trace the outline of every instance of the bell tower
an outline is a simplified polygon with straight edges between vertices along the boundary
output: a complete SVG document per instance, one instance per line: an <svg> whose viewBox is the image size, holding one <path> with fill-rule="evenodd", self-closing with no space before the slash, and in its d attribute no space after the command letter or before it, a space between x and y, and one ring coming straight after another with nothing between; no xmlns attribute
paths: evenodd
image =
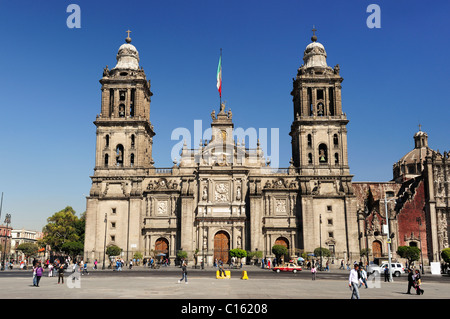
<svg viewBox="0 0 450 319"><path fill-rule="evenodd" d="M152 141L154 134L153 127L150 122L150 102L152 94L150 90L150 83L147 79L143 69L139 64L139 54L135 46L131 44L130 31L127 31L128 35L124 44L120 46L117 56L117 65L110 71L107 65L104 70L102 79L100 80L102 93L101 98L101 112L94 123L97 128L96 159L95 168L96 172L103 169L109 170L114 169L147 168L153 166L152 153ZM134 170L128 170L131 174Z"/></svg>
<svg viewBox="0 0 450 319"><path fill-rule="evenodd" d="M300 188L299 198L301 203L300 247L306 251L312 251L319 246L329 249L332 253L344 252L347 257L358 253L357 241L358 231L356 227L356 202L351 180L352 176L349 171L347 145L347 127L348 121L346 115L342 110L341 91L341 84L343 79L340 75L339 64L332 68L327 65L327 54L323 45L317 41L316 30L313 29L312 41L305 49L303 58L304 64L299 68L296 76L293 80L293 89L291 93L293 100L294 119L291 128L293 166L297 169Z"/></svg>
<svg viewBox="0 0 450 319"><path fill-rule="evenodd" d="M292 155L294 166L299 169L301 174L319 175L326 174L349 174L347 146L347 131L346 127L348 120L342 110L341 93L341 83L344 79L339 75L340 69L338 64L333 69L327 65L327 55L324 47L321 43L317 42L316 29L313 30L312 42L306 47L303 58L304 64L298 69L297 76L293 80L293 88L292 92L294 108L294 120L291 127L292 147Z"/></svg>

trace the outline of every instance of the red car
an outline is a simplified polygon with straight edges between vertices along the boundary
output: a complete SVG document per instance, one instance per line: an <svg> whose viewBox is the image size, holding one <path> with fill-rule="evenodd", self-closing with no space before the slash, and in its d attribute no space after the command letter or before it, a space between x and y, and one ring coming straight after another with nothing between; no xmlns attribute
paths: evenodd
<svg viewBox="0 0 450 319"><path fill-rule="evenodd" d="M282 271L286 272L290 272L297 273L298 271L302 271L302 267L293 263L287 263L273 268L273 272L274 271L278 273Z"/></svg>

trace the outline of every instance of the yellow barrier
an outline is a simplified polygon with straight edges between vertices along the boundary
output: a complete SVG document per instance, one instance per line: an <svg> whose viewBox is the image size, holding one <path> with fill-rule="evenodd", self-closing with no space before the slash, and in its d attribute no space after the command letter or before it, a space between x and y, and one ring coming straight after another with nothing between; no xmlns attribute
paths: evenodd
<svg viewBox="0 0 450 319"><path fill-rule="evenodd" d="M248 280L249 279L247 273L247 271L243 271L242 274L242 275L241 279L244 280Z"/></svg>
<svg viewBox="0 0 450 319"><path fill-rule="evenodd" d="M216 279L229 279L231 278L231 274L230 271L223 271L225 272L225 276L221 276L220 273L220 272L218 269L216 272Z"/></svg>

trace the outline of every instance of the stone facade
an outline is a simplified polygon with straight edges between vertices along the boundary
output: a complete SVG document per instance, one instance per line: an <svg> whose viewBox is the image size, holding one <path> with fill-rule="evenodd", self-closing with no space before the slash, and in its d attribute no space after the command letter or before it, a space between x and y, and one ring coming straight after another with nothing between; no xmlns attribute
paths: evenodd
<svg viewBox="0 0 450 319"><path fill-rule="evenodd" d="M304 54L304 62L293 81L293 121L291 126L292 156L290 167L282 169L271 168L258 142L254 150L234 139L233 113L222 105L211 113L212 138L193 149L182 148L180 161L174 161L173 168L155 168L152 156L152 145L155 134L150 119L151 85L139 63L139 55L130 38L119 49L116 67L111 70L105 68L101 81L102 99L101 112L94 123L97 128L96 161L90 194L87 198L85 259L103 261L105 247L114 244L123 249L123 259L131 259L136 251L147 257L164 253L172 261L180 250L187 251L190 260L196 253L211 265L215 259L228 260L228 249L239 248L251 251L262 251L264 256L273 257L271 249L276 243L288 247L289 257L312 252L320 246L330 249L334 258L359 260L361 249L372 246L375 241L383 245L384 237L379 232L385 216L380 204L367 206L367 191L375 192L378 201L388 191L400 198L401 183L353 183L348 164L347 139L347 118L342 108L340 67L327 67L325 50L314 35ZM435 210L436 220L448 215L448 210L442 213L440 201L427 201L429 210ZM442 170L435 170L436 164L426 164L428 183ZM437 244L448 245L447 228L434 237ZM397 223L394 214L390 220L393 231L398 232L408 221ZM429 157L436 163L441 159Z"/></svg>

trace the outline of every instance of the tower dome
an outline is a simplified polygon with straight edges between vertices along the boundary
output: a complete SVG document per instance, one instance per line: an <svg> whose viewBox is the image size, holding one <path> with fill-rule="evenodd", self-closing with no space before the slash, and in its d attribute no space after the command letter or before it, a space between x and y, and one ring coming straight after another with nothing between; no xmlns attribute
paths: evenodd
<svg viewBox="0 0 450 319"><path fill-rule="evenodd" d="M317 37L315 34L316 28L313 29L314 34L311 38L312 42L307 46L305 50L303 59L305 68L317 67L326 68L328 67L326 61L327 55L324 47L321 43L317 42Z"/></svg>
<svg viewBox="0 0 450 319"><path fill-rule="evenodd" d="M128 33L132 31L127 31L129 36L125 39L126 43L122 44L119 49L116 59L117 59L117 63L115 67L117 69L139 69L139 54L135 46L131 44L131 39Z"/></svg>

